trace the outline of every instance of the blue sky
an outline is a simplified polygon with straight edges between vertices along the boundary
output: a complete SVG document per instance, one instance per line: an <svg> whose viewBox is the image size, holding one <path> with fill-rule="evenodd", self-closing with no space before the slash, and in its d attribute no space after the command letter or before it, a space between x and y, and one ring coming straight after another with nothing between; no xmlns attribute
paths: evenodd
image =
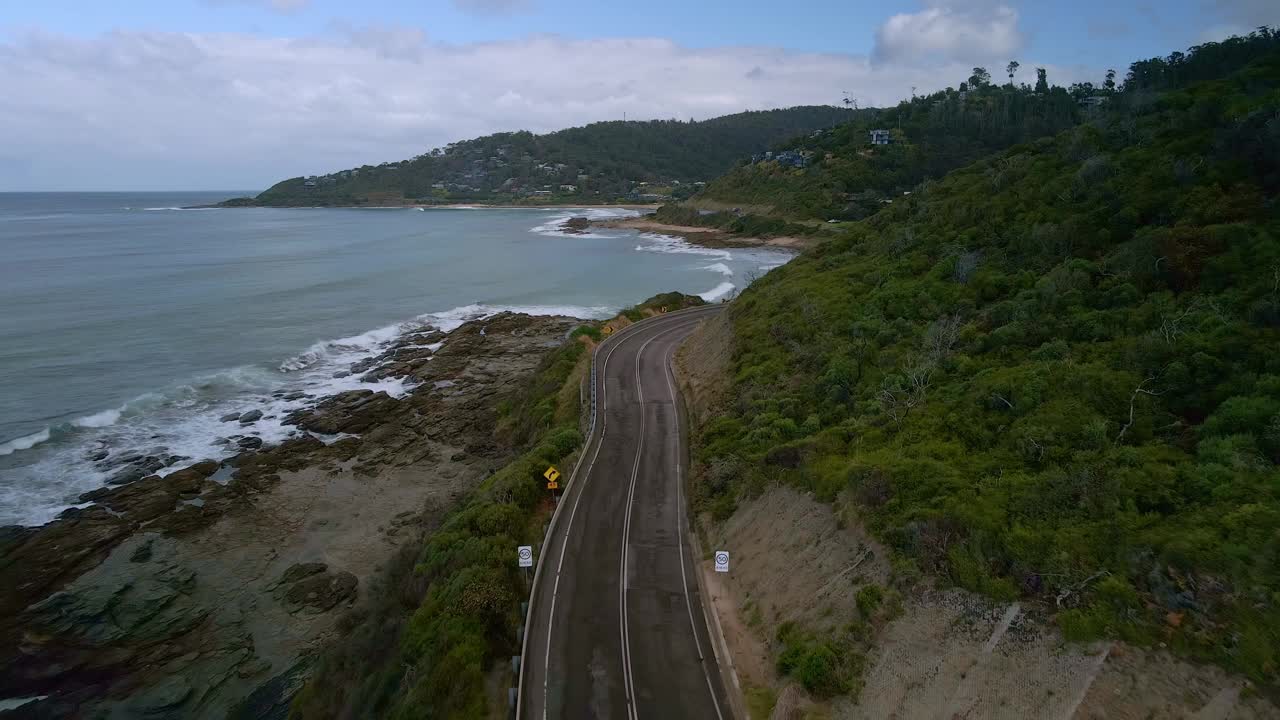
<svg viewBox="0 0 1280 720"><path fill-rule="evenodd" d="M276 179L407 157L447 142L501 130L548 130L621 116L703 118L748 109L837 102L846 90L866 105L892 104L916 87L922 92L956 84L980 63L1001 78L1006 60L1021 61L1020 81L1031 81L1037 64L1049 68L1051 81L1099 80L1106 68L1178 49L1265 23L1280 24L1280 0L1076 0L1065 2L1002 0L892 0L881 2L714 0L648 0L630 3L535 0L138 0L44 0L40 3L9 3L0 13L0 134L11 141L0 146L0 190L262 187Z"/></svg>

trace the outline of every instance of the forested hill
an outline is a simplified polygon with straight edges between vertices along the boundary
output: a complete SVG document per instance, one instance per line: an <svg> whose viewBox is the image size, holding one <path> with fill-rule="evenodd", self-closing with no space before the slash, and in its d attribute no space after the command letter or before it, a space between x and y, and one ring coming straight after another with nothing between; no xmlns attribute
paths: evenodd
<svg viewBox="0 0 1280 720"><path fill-rule="evenodd" d="M395 204L406 202L495 201L617 202L687 197L694 191L694 183L709 181L743 158L785 140L849 121L856 111L827 106L808 106L777 110L746 112L697 122L675 120L602 122L541 135L525 131L495 134L449 145L401 162L351 169L322 176L293 178L278 183L249 202L266 205L324 205Z"/></svg>
<svg viewBox="0 0 1280 720"><path fill-rule="evenodd" d="M734 341L727 410L700 431L693 489L698 507L723 520L743 501L779 481L846 503L896 552L895 583L907 589L922 572L949 584L1045 610L1068 639L1116 638L1222 664L1274 692L1280 687L1280 353L1280 33L1264 31L1134 66L1106 110L1055 136L1021 144L930 182L753 284L730 307ZM820 663L790 662L838 677L801 678L819 688L855 688L861 649L856 639L838 637L791 653L822 652Z"/></svg>
<svg viewBox="0 0 1280 720"><path fill-rule="evenodd" d="M867 113L839 127L783 144L806 159L802 168L793 163L764 160L744 163L708 186L697 198L725 204L751 206L757 212L800 219L859 219L879 210L882 201L898 196L928 178L934 178L1016 144L1051 135L1078 124L1088 113L1080 102L1103 103L1115 92L1112 78L1098 88L1086 84L1065 88L1050 85L1043 71L1036 85L999 84L984 68L975 68L972 75L953 88L904 101L895 107ZM887 130L889 145L872 145L871 130Z"/></svg>

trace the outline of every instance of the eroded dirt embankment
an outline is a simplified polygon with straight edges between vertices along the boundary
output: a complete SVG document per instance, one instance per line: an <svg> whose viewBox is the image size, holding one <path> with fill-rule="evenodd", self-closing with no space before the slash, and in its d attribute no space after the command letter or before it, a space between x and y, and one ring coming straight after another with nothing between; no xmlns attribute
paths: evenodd
<svg viewBox="0 0 1280 720"><path fill-rule="evenodd" d="M730 550L733 560L730 574L714 574L710 559L703 561L704 577L742 685L749 696L774 698L772 718L992 718L1062 720L1073 718L1149 718L1244 719L1280 717L1280 709L1250 691L1247 681L1211 666L1193 665L1158 649L1148 650L1111 642L1067 644L1048 618L1053 609L1037 603L999 604L962 590L940 589L931 581L910 582L893 575L889 551L866 533L852 504L842 498L829 505L793 488L776 485L739 505L731 517L720 523L703 516L696 519L705 545ZM857 695L819 703L775 670L781 647L775 631L790 621L824 635L860 617L856 596L870 583L901 592L901 611L875 629ZM687 342L677 356L677 372L694 426L720 412L731 400L729 383L732 335L728 312L706 322ZM697 472L697 443L692 461Z"/></svg>
<svg viewBox="0 0 1280 720"><path fill-rule="evenodd" d="M433 527L459 496L509 460L512 452L493 436L496 405L536 368L545 351L560 345L575 319L504 314L466 324L448 334L430 330L407 335L380 357L350 370L371 378L406 377L416 388L401 399L362 389L323 399L286 420L306 432L279 445L247 451L224 463L209 460L165 477L152 477L90 493L93 503L40 528L6 529L0 547L0 699L46 698L23 705L13 717L162 717L225 718L233 707L244 717L278 716L307 675L310 661L336 629L346 610L363 600L371 581L401 545Z"/></svg>

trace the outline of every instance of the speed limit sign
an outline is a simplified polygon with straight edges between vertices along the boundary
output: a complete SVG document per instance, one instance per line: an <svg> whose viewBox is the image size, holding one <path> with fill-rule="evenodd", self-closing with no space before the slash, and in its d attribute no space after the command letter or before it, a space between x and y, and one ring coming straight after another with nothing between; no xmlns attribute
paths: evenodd
<svg viewBox="0 0 1280 720"><path fill-rule="evenodd" d="M531 546L518 546L518 555L519 567L532 567L533 563L533 554Z"/></svg>
<svg viewBox="0 0 1280 720"><path fill-rule="evenodd" d="M726 573L729 571L729 552L721 550L715 552L714 556L715 568L715 572Z"/></svg>

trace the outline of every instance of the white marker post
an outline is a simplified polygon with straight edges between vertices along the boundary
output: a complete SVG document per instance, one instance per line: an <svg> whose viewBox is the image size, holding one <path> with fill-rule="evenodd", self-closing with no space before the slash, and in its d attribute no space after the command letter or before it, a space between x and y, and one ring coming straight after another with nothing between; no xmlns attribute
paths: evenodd
<svg viewBox="0 0 1280 720"><path fill-rule="evenodd" d="M722 573L727 573L729 570L729 552L727 551L720 550L715 552L714 556L715 568L714 566L715 572Z"/></svg>

